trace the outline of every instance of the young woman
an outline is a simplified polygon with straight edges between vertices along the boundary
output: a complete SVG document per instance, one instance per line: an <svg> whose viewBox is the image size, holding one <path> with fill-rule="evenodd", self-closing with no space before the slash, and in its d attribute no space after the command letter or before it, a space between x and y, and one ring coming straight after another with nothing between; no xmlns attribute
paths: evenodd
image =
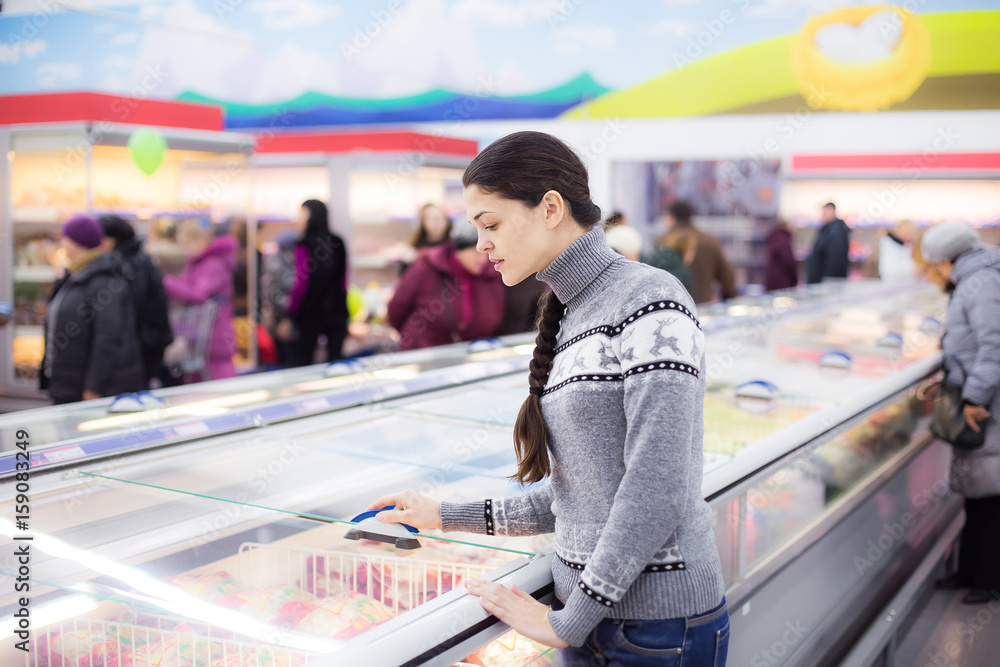
<svg viewBox="0 0 1000 667"><path fill-rule="evenodd" d="M721 569L710 522L713 514L701 495L704 339L691 298L673 275L623 258L609 248L599 227L600 211L591 201L586 169L576 154L554 136L520 131L489 145L467 168L463 181L468 217L479 228L478 250L486 253L507 286L537 276L552 288L543 298L527 398L515 423L514 440L520 483L550 482L521 495L469 503L441 503L408 490L381 498L372 507L395 504L397 509L378 514L380 521L496 535L525 535L554 532L556 556L552 571L558 603L552 611L523 592L487 582L468 582L469 592L480 596L484 608L524 635L561 650L562 664L665 665L725 665L729 628Z"/></svg>
<svg viewBox="0 0 1000 667"><path fill-rule="evenodd" d="M327 362L342 358L342 347L348 332L349 313L347 307L347 256L345 242L330 230L328 210L323 202L316 200L306 200L300 209L298 221L302 234L295 249L295 279L287 309L291 320L297 329L297 341L296 366L312 365L319 335L325 335L327 342Z"/></svg>

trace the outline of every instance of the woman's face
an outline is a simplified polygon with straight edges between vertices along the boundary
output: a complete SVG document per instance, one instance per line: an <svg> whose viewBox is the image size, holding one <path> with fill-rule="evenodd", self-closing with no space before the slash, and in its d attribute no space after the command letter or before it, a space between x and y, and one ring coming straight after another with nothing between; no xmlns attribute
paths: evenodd
<svg viewBox="0 0 1000 667"><path fill-rule="evenodd" d="M74 262L85 254L88 250L84 247L79 245L67 237L63 236L60 243L61 247L64 249L66 256L70 263Z"/></svg>
<svg viewBox="0 0 1000 667"><path fill-rule="evenodd" d="M305 231L311 214L309 209L303 206L299 208L295 223L295 229L301 236Z"/></svg>
<svg viewBox="0 0 1000 667"><path fill-rule="evenodd" d="M538 206L530 209L520 202L485 193L478 186L468 186L463 192L468 218L478 229L477 251L488 254L489 260L500 273L504 284L513 286L547 267L564 248L551 231L562 222L566 209L564 203L557 193L550 191ZM567 221L577 228L577 223L571 219Z"/></svg>
<svg viewBox="0 0 1000 667"><path fill-rule="evenodd" d="M923 278L943 289L948 286L953 266L951 262L945 262L928 265L924 268Z"/></svg>
<svg viewBox="0 0 1000 667"><path fill-rule="evenodd" d="M185 238L181 243L182 249L185 259L192 260L202 255L208 244L207 239L199 237Z"/></svg>
<svg viewBox="0 0 1000 667"><path fill-rule="evenodd" d="M443 241L448 228L448 220L443 211L435 206L427 208L424 214L424 227L429 241L434 242Z"/></svg>

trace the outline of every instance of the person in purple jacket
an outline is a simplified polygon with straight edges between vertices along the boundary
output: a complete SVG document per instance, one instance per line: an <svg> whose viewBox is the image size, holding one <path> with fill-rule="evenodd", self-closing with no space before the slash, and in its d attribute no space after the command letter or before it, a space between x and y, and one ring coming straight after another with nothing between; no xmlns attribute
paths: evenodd
<svg viewBox="0 0 1000 667"><path fill-rule="evenodd" d="M220 379L236 376L236 371L232 358L235 352L235 335L232 322L233 272L236 266L238 241L234 238L226 235L211 240L208 232L197 220L189 220L182 224L176 237L182 246L187 265L184 271L178 276L165 276L163 281L168 298L183 305L200 305L214 298L218 305L206 362L207 379Z"/></svg>
<svg viewBox="0 0 1000 667"><path fill-rule="evenodd" d="M772 291L794 287L798 284L798 269L792 246L792 235L787 223L783 220L779 219L767 236L767 262L765 276L765 287L766 291Z"/></svg>

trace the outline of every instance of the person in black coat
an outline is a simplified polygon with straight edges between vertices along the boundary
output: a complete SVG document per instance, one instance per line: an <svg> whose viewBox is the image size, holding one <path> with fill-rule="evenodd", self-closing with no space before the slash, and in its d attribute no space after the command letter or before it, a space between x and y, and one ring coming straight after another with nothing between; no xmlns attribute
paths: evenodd
<svg viewBox="0 0 1000 667"><path fill-rule="evenodd" d="M342 346L348 331L347 287L346 282L347 256L345 242L330 230L327 207L322 201L306 200L301 207L298 221L303 233L295 249L295 278L288 304L288 314L297 332L295 365L302 366L312 364L319 336L324 335L327 341L328 361L342 358Z"/></svg>
<svg viewBox="0 0 1000 667"><path fill-rule="evenodd" d="M822 212L824 224L819 231L812 250L807 262L807 282L811 284L821 282L827 278L844 278L848 277L849 261L849 250L850 230L846 223L837 216L835 204L831 202L824 205Z"/></svg>
<svg viewBox="0 0 1000 667"><path fill-rule="evenodd" d="M99 219L107 242L118 255L122 276L128 284L135 311L136 330L140 346L144 372L144 386L149 388L151 379L159 377L165 350L174 339L169 319L168 302L161 274L152 260L142 247L142 241L136 235L133 227L121 217L108 215Z"/></svg>
<svg viewBox="0 0 1000 667"><path fill-rule="evenodd" d="M55 284L48 305L45 321L45 351L40 379L41 388L48 391L55 405L143 390L143 372L131 294L126 283L121 277L118 262L102 248L103 230L97 220L84 216L76 216L64 225L62 242L70 263L67 273Z"/></svg>

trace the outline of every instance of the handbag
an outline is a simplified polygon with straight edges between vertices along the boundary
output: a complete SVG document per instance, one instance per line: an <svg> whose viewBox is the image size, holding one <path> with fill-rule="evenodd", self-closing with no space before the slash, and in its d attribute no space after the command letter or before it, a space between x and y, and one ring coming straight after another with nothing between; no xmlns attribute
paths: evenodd
<svg viewBox="0 0 1000 667"><path fill-rule="evenodd" d="M950 383L946 379L939 382L930 428L931 433L961 451L973 451L984 446L986 423L981 424L979 433L972 430L968 425L965 419L961 385ZM967 377L963 368L959 363L959 367L963 372L963 377Z"/></svg>

